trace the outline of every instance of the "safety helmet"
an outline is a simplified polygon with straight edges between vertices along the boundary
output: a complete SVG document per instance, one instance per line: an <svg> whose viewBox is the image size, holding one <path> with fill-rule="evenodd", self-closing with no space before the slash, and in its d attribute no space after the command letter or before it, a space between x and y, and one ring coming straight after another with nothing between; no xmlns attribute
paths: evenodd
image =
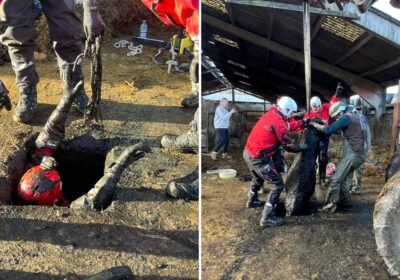
<svg viewBox="0 0 400 280"><path fill-rule="evenodd" d="M57 166L57 163L53 157L49 156L44 156L41 162L40 167L44 169L44 170L48 170L53 169Z"/></svg>
<svg viewBox="0 0 400 280"><path fill-rule="evenodd" d="M332 104L329 110L329 113L330 117L334 118L335 117L342 111L344 111L346 108L346 104L344 102L340 101L339 101Z"/></svg>
<svg viewBox="0 0 400 280"><path fill-rule="evenodd" d="M297 111L297 105L295 101L291 98L286 96L282 96L284 97L279 98L277 103L278 109L285 117L289 117L293 112Z"/></svg>
<svg viewBox="0 0 400 280"><path fill-rule="evenodd" d="M316 107L321 107L322 105L320 98L316 96L315 96L311 98L310 102L310 106L311 108Z"/></svg>
<svg viewBox="0 0 400 280"><path fill-rule="evenodd" d="M62 193L62 185L59 174L56 169L49 169L47 170L38 165L28 170L22 177L17 190L19 196L24 202L28 204L43 205L51 206L65 204L66 201Z"/></svg>

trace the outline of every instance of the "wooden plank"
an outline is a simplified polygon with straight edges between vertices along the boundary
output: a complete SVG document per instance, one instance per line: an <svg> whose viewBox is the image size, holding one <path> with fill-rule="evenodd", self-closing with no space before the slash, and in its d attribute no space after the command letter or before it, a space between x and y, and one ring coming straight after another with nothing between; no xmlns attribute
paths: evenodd
<svg viewBox="0 0 400 280"><path fill-rule="evenodd" d="M275 2L270 1L258 0L227 0L224 2L229 3L243 5L247 5L251 6L268 8L277 9L288 11L301 12L303 11L303 7L299 5L295 5ZM310 7L310 13L325 15L334 16L352 19L358 19L360 18L357 13L331 10L322 9L313 7Z"/></svg>
<svg viewBox="0 0 400 280"><path fill-rule="evenodd" d="M338 64L350 56L366 44L373 38L374 38L374 35L370 33L369 33L365 36L364 36L358 40L358 41L342 54L332 62L332 65Z"/></svg>
<svg viewBox="0 0 400 280"><path fill-rule="evenodd" d="M392 127L391 137L390 154L393 155L396 151L396 147L398 142L399 128L398 129L399 122L400 104L400 103L396 103L394 106L393 114L393 118Z"/></svg>
<svg viewBox="0 0 400 280"><path fill-rule="evenodd" d="M400 57L397 58L392 60L385 63L381 65L379 65L365 72L360 74L361 77L363 77L380 72L381 72L392 67L397 65L400 64Z"/></svg>
<svg viewBox="0 0 400 280"><path fill-rule="evenodd" d="M397 147L397 145L399 142L399 130L400 110L400 79L399 82L399 89L397 95L397 101L394 105L392 127L391 139L390 152L392 156L396 151Z"/></svg>

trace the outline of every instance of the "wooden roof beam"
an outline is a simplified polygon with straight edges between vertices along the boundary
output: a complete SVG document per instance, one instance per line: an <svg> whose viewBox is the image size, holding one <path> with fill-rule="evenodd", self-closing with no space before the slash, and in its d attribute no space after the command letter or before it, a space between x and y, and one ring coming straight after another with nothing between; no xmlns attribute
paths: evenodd
<svg viewBox="0 0 400 280"><path fill-rule="evenodd" d="M331 76L343 81L352 86L354 94L359 94L378 111L381 103L381 101L378 95L382 90L379 85L367 79L361 77L355 74L323 61L312 57L312 67ZM239 37L255 45L270 49L272 51L296 61L300 63L304 63L304 58L303 53L292 49L246 30L235 26L231 24L203 13L203 22L210 25ZM377 116L379 117L382 112L378 112Z"/></svg>
<svg viewBox="0 0 400 280"><path fill-rule="evenodd" d="M288 11L303 12L303 5L297 5L275 2L271 1L257 0L225 0L226 3L230 3L234 4L245 5L260 7L276 9L284 10ZM333 16L354 19L359 19L358 13L343 11L329 10L312 7L310 7L310 13Z"/></svg>
<svg viewBox="0 0 400 280"><path fill-rule="evenodd" d="M360 74L361 77L363 77L377 73L385 70L400 64L400 57L397 58L392 60L385 63L381 65L379 65L371 69ZM400 77L400 74L399 75Z"/></svg>
<svg viewBox="0 0 400 280"><path fill-rule="evenodd" d="M326 18L326 16L324 15L320 15L317 20L312 29L311 36L311 44L312 42L318 33L323 23ZM288 73L289 75L289 76L293 73L296 68L298 63L296 62L295 62L290 69ZM304 45L302 48L303 51L304 47ZM270 39L269 37L268 39Z"/></svg>
<svg viewBox="0 0 400 280"><path fill-rule="evenodd" d="M341 62L350 56L357 51L366 44L373 38L376 37L372 34L370 33L366 33L368 34L366 35L361 38L353 45L347 50L343 53L330 64L335 65Z"/></svg>

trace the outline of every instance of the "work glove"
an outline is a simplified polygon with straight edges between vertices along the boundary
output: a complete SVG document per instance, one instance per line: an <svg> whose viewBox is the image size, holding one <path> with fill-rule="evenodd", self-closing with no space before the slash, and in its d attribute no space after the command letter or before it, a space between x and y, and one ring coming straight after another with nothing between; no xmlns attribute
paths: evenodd
<svg viewBox="0 0 400 280"><path fill-rule="evenodd" d="M309 126L310 122L310 118L307 118L302 120L301 128L307 128Z"/></svg>
<svg viewBox="0 0 400 280"><path fill-rule="evenodd" d="M1 80L0 82L0 111L5 107L7 111L10 111L12 107L11 101L8 95L8 91L4 85L4 84Z"/></svg>
<svg viewBox="0 0 400 280"><path fill-rule="evenodd" d="M299 151L305 151L309 149L308 145L306 144L300 144L299 147Z"/></svg>
<svg viewBox="0 0 400 280"><path fill-rule="evenodd" d="M323 132L325 126L317 123L313 121L311 121L309 125L314 127L315 128L319 131Z"/></svg>
<svg viewBox="0 0 400 280"><path fill-rule="evenodd" d="M341 82L340 81L337 85L337 87L335 92L335 96L338 98L342 98L347 97L347 92L348 90L343 86Z"/></svg>
<svg viewBox="0 0 400 280"><path fill-rule="evenodd" d="M105 25L103 20L99 12L99 8L97 2L97 0L83 0L83 4L84 14L83 19L84 29L86 37L89 42L94 42L96 37L103 35L105 31Z"/></svg>

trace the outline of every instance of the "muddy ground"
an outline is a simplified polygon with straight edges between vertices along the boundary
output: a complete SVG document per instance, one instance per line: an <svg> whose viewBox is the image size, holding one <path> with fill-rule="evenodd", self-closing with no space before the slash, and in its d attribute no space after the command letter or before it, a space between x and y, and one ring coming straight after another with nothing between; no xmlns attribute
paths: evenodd
<svg viewBox="0 0 400 280"><path fill-rule="evenodd" d="M319 214L317 210L324 200L327 188L322 188L317 185L317 191L310 205L311 216L284 217L285 225L277 228L261 228L259 225L262 209L245 209L246 195L250 182L242 182L237 179L221 179L216 175L207 175L204 170L229 167L238 170L238 176L250 174L242 158L242 150L237 149L233 151L234 159L213 161L207 156L203 156L202 198L202 276L206 279L294 279L298 280L319 279L390 279L384 262L377 254L372 225L372 216L375 200L384 184L384 166L387 161L387 151L376 151L371 155L380 154L380 162L377 167L368 165L361 196L351 196L351 201L341 206L335 215ZM267 193L269 185L265 184L264 188ZM265 192L260 198L266 200Z"/></svg>
<svg viewBox="0 0 400 280"><path fill-rule="evenodd" d="M165 66L155 65L150 61L155 50L144 46L144 53L136 57L126 57L127 49L119 50L112 48L115 39L106 43L104 48L103 97L102 113L104 120L104 129L86 125L78 113L72 112L68 122L67 139L87 134L97 139L108 139L112 145L134 143L141 141L152 146L152 153L135 162L125 170L117 187L112 205L102 212L80 210L58 207L42 207L0 206L0 279L64 279L66 275L83 277L117 265L128 265L138 279L198 279L198 203L168 198L164 192L165 185L170 179L188 174L198 163L198 155L170 152L159 148L159 141L165 133L179 134L186 131L195 111L179 107L179 100L191 88L187 73L174 73L168 76ZM41 80L38 86L38 109L31 126L12 122L12 112L0 111L0 154L3 161L7 156L10 147L19 141L15 139L24 134L40 130L59 100L61 87L55 59L50 57L36 65ZM8 64L0 68L0 77L8 88L14 107L18 99L12 69ZM152 34L165 40L171 34ZM87 78L89 63L85 62L85 72ZM90 86L86 80L85 88L90 93ZM79 157L75 164L79 167Z"/></svg>

